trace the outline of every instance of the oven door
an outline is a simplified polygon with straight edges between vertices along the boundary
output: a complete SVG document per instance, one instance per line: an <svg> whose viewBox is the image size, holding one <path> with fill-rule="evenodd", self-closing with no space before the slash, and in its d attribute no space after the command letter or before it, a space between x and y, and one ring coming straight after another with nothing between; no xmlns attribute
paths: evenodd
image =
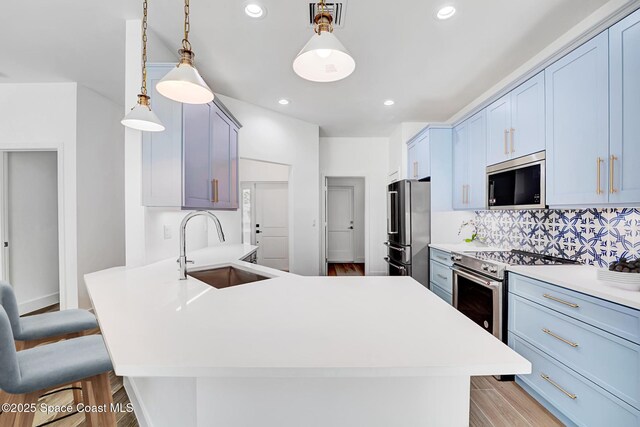
<svg viewBox="0 0 640 427"><path fill-rule="evenodd" d="M453 271L453 306L469 318L502 341L502 289L503 285L501 281L495 281L473 272L462 268L458 266L454 266Z"/></svg>
<svg viewBox="0 0 640 427"><path fill-rule="evenodd" d="M401 264L394 261L388 257L383 258L388 265L388 272L389 276L411 276L411 264Z"/></svg>

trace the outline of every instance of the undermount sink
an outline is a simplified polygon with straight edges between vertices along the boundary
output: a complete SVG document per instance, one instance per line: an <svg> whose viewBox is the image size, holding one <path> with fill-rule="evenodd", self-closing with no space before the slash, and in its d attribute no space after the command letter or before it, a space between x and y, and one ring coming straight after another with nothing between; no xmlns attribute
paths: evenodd
<svg viewBox="0 0 640 427"><path fill-rule="evenodd" d="M217 268L192 272L188 272L187 275L193 277L215 288L220 289L269 279L269 277L264 276L251 272L233 267L234 266L226 266Z"/></svg>

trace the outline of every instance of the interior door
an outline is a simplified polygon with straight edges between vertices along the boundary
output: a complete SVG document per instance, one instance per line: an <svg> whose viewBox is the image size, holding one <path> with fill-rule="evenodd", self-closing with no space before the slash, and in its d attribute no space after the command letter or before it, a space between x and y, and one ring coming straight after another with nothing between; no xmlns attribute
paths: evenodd
<svg viewBox="0 0 640 427"><path fill-rule="evenodd" d="M327 258L329 262L355 262L353 237L354 219L354 188L346 186L329 186L328 191L328 254Z"/></svg>
<svg viewBox="0 0 640 427"><path fill-rule="evenodd" d="M255 183L255 222L256 244L258 248L258 264L277 269L288 271L289 267L289 239L288 232L289 228L288 213L288 183Z"/></svg>

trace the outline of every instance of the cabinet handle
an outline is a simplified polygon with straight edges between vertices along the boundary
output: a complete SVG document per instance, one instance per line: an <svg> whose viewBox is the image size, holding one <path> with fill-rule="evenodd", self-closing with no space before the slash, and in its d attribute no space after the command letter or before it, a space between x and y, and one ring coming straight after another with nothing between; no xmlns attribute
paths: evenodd
<svg viewBox="0 0 640 427"><path fill-rule="evenodd" d="M602 157L598 157L597 160L597 179L596 194L599 195L603 193L601 189L601 165L603 161Z"/></svg>
<svg viewBox="0 0 640 427"><path fill-rule="evenodd" d="M577 398L577 395L571 393L567 391L562 387L554 381L547 375L543 373L541 373L541 378L548 382L563 393L570 398L574 400Z"/></svg>
<svg viewBox="0 0 640 427"><path fill-rule="evenodd" d="M578 347L578 344L576 343L563 338L557 335L548 329L543 327L542 331L547 334L569 345L574 348Z"/></svg>
<svg viewBox="0 0 640 427"><path fill-rule="evenodd" d="M504 131L504 154L506 155L510 154L508 152L508 146L507 137L509 132L506 128Z"/></svg>
<svg viewBox="0 0 640 427"><path fill-rule="evenodd" d="M445 257L437 256L436 257L436 258L445 262L447 262L451 260Z"/></svg>
<svg viewBox="0 0 640 427"><path fill-rule="evenodd" d="M568 306L574 308L579 308L579 305L577 304L568 302L552 296L552 295L547 294L543 294L543 298L544 297Z"/></svg>
<svg viewBox="0 0 640 427"><path fill-rule="evenodd" d="M212 196L210 201L214 203L218 203L219 200L218 195L218 180L216 179L212 179L211 182L211 186Z"/></svg>
<svg viewBox="0 0 640 427"><path fill-rule="evenodd" d="M462 204L465 204L465 185L462 185Z"/></svg>
<svg viewBox="0 0 640 427"><path fill-rule="evenodd" d="M439 274L437 274L437 278L438 277L444 280L447 280L447 277L443 275Z"/></svg>
<svg viewBox="0 0 640 427"><path fill-rule="evenodd" d="M617 192L617 190L615 187L614 182L614 178L615 174L614 173L615 161L619 159L615 155L611 155L610 158L610 193L613 194Z"/></svg>
<svg viewBox="0 0 640 427"><path fill-rule="evenodd" d="M510 130L510 137L511 149L511 153L515 153L514 136L515 130L516 129L512 128Z"/></svg>

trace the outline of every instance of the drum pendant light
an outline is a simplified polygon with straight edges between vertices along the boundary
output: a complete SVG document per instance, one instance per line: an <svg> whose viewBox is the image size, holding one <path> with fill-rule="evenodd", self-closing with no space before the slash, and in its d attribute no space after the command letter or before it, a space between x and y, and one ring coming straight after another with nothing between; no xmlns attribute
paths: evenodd
<svg viewBox="0 0 640 427"><path fill-rule="evenodd" d="M326 7L325 1L321 0L318 4L318 12L314 19L314 35L298 54L293 63L293 68L296 74L305 79L316 82L332 82L347 78L355 69L355 61L343 45L333 34L333 17Z"/></svg>
<svg viewBox="0 0 640 427"><path fill-rule="evenodd" d="M214 94L194 66L194 59L195 55L191 48L191 45L188 39L190 29L189 16L189 0L185 0L184 13L184 37L182 41L182 48L178 51L181 57L177 67L173 69L157 83L156 88L161 95L178 102L192 104L204 104L210 102L214 99Z"/></svg>
<svg viewBox="0 0 640 427"><path fill-rule="evenodd" d="M146 85L147 77L146 69L147 53L147 0L144 0L143 5L142 38L143 45L142 54L142 79L141 92L138 96L138 100L136 105L131 110L120 122L125 126L137 130L153 132L163 131L166 129L157 116L151 109L150 102L150 98L147 94L147 89Z"/></svg>

